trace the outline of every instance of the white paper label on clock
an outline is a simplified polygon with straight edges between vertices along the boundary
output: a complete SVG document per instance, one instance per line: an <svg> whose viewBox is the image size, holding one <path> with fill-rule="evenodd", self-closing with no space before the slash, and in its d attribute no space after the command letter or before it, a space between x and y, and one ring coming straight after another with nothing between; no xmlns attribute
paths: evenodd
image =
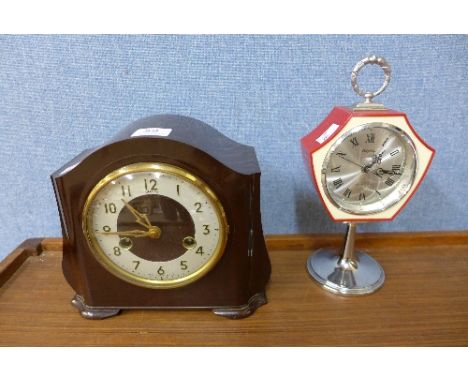
<svg viewBox="0 0 468 382"><path fill-rule="evenodd" d="M165 137L169 136L172 131L173 130L169 128L149 127L147 128L143 128L136 130L133 134L132 132L131 137L146 136L161 136Z"/></svg>
<svg viewBox="0 0 468 382"><path fill-rule="evenodd" d="M334 123L333 124L329 126L325 132L318 138L315 140L320 144L324 143L327 139L331 137L335 131L339 128L339 125Z"/></svg>

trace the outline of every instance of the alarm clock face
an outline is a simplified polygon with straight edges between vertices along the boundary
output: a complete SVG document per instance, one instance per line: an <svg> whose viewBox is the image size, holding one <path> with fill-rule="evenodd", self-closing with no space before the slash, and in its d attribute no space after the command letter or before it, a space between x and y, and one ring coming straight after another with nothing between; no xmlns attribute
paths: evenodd
<svg viewBox="0 0 468 382"><path fill-rule="evenodd" d="M226 244L228 228L224 211L220 202L209 186L199 178L179 167L161 163L136 163L117 169L106 176L93 188L86 201L83 213L83 229L93 254L104 267L116 276L130 283L149 288L171 288L183 286L197 280L213 268L222 255Z"/></svg>
<svg viewBox="0 0 468 382"><path fill-rule="evenodd" d="M337 140L331 147L324 160L322 171L322 185L327 195L333 204L342 210L353 214L362 215L378 213L387 209L401 200L412 187L416 172L417 160L415 148L409 136L396 126L383 123L369 123L352 129Z"/></svg>

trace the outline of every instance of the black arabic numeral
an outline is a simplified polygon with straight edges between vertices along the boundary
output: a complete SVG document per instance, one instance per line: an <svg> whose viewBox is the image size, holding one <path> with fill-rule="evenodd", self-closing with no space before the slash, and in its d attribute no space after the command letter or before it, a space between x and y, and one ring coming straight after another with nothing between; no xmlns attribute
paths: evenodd
<svg viewBox="0 0 468 382"><path fill-rule="evenodd" d="M108 203L110 204L105 203L105 213L116 213L117 209L115 204L113 203Z"/></svg>
<svg viewBox="0 0 468 382"><path fill-rule="evenodd" d="M123 185L121 186L122 192L122 196L124 196L125 197L128 192L128 196L131 197L131 192L130 187L129 185L125 186Z"/></svg>
<svg viewBox="0 0 468 382"><path fill-rule="evenodd" d="M154 191L157 192L157 187L156 189L157 181L154 179L149 179L148 181L145 177L144 181L145 187L146 192L150 192Z"/></svg>

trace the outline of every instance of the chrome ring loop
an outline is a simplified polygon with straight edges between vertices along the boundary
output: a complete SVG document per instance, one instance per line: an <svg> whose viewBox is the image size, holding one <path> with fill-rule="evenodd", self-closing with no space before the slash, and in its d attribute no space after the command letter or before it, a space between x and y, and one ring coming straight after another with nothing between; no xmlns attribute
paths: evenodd
<svg viewBox="0 0 468 382"><path fill-rule="evenodd" d="M391 78L391 68L389 63L385 59L385 58L374 55L366 57L358 62L353 69L351 75L351 83L354 91L359 95L365 98L365 103L371 103L373 98L381 93L385 90L389 83ZM372 65L376 64L380 66L384 72L385 79L383 84L377 91L373 92L364 91L360 89L357 82L357 78L360 71L365 65Z"/></svg>

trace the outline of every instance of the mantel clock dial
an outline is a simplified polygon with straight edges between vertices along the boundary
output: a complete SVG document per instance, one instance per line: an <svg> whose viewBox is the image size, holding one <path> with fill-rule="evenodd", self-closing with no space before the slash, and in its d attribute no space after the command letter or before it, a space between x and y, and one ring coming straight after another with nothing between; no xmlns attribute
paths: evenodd
<svg viewBox="0 0 468 382"><path fill-rule="evenodd" d="M123 280L133 284L151 288L174 288L188 284L203 276L217 263L224 251L228 234L228 227L223 207L218 198L204 181L179 167L160 163L135 163L115 170L95 186L89 196L83 212L84 229L91 249L97 260L112 273Z"/></svg>
<svg viewBox="0 0 468 382"><path fill-rule="evenodd" d="M307 264L310 275L326 289L332 292L345 295L370 294L381 287L384 281L384 271L373 258L362 252L354 253L354 239L357 223L393 220L411 198L426 174L434 154L434 149L425 143L410 124L406 115L398 111L387 109L381 104L373 103L372 99L384 91L390 80L391 68L383 57L371 56L360 61L353 70L351 77L353 89L366 100L352 107L335 107L320 125L301 140L304 157L319 195L328 213L334 221L348 223L348 228L344 249L339 253L327 250L320 250L310 257ZM362 91L359 87L357 81L358 74L363 67L370 64L377 64L384 70L385 80L380 89L375 92Z"/></svg>
<svg viewBox="0 0 468 382"><path fill-rule="evenodd" d="M64 240L63 272L67 280L76 292L73 303L85 318L104 318L117 314L121 309L140 308L209 308L216 314L232 318L245 318L266 302L265 287L270 275L270 265L262 232L260 212L259 183L260 172L254 148L233 142L208 125L188 117L162 115L139 120L120 132L116 139L97 149L86 151L52 175L61 218Z"/></svg>

